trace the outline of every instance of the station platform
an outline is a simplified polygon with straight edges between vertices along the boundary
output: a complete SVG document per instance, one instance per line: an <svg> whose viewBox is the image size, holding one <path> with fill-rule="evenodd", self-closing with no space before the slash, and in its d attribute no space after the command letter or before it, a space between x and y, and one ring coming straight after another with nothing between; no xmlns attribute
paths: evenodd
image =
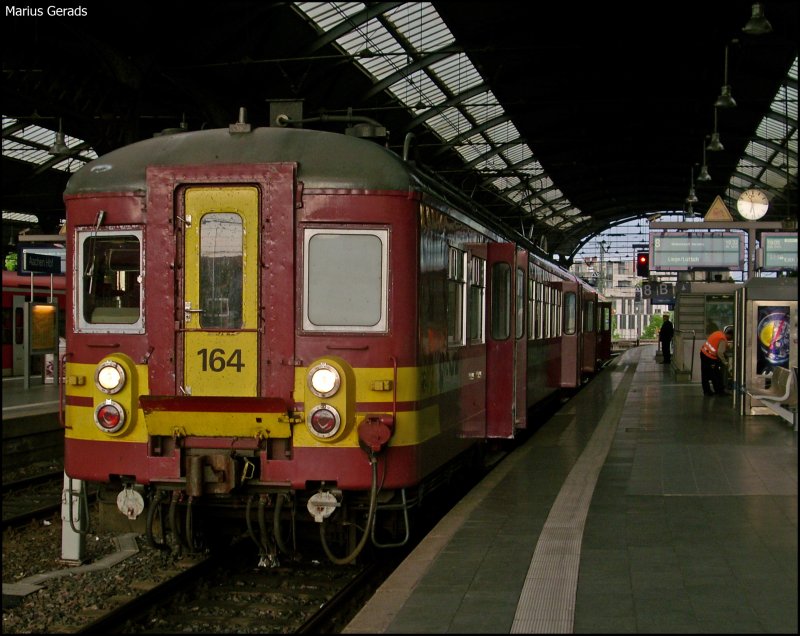
<svg viewBox="0 0 800 636"><path fill-rule="evenodd" d="M18 418L38 415L57 414L59 409L60 386L56 383L48 384L43 383L41 376L33 376L29 378L29 387L24 387L24 379L20 376L4 377L2 384L2 421Z"/></svg>
<svg viewBox="0 0 800 636"><path fill-rule="evenodd" d="M678 382L669 365L657 363L655 344L628 349L604 369L521 447L508 456L431 531L341 633L798 633L797 433L778 416L739 416L729 397L706 397L697 383Z"/></svg>

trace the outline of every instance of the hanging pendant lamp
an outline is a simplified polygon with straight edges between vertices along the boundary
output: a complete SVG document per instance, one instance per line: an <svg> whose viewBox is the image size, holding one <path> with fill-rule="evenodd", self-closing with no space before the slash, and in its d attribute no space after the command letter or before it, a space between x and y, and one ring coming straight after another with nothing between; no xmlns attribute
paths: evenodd
<svg viewBox="0 0 800 636"><path fill-rule="evenodd" d="M717 129L717 110L715 106L714 113L714 131L711 136L711 140L707 147L708 150L716 152L724 150L724 146L722 144L720 140L720 135Z"/></svg>
<svg viewBox="0 0 800 636"><path fill-rule="evenodd" d="M772 27L770 23L764 15L762 3L753 3L751 17L742 30L743 32L752 35L760 35L767 34L772 32Z"/></svg>
<svg viewBox="0 0 800 636"><path fill-rule="evenodd" d="M728 83L728 52L729 48L726 44L725 49L724 76L724 83L721 89L721 93L715 102L715 107L726 108L732 108L736 106L736 103L731 94L731 87Z"/></svg>
<svg viewBox="0 0 800 636"><path fill-rule="evenodd" d="M697 180L704 182L712 180L707 168L706 155L706 147L704 142L703 145L703 162Z"/></svg>
<svg viewBox="0 0 800 636"><path fill-rule="evenodd" d="M54 144L48 149L48 153L55 156L60 156L69 154L70 150L65 141L65 136L62 127L62 121L59 117L59 129L56 134Z"/></svg>

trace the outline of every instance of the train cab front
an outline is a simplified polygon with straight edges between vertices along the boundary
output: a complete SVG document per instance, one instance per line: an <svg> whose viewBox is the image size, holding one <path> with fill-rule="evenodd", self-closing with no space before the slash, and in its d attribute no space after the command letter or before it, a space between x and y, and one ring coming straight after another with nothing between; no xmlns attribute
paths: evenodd
<svg viewBox="0 0 800 636"><path fill-rule="evenodd" d="M158 474L158 482L181 484L191 496L226 495L251 490L284 489L303 492L311 484L329 484L336 489L365 490L369 488L369 457L385 449L393 433L394 417L391 413L356 413L356 380L353 368L337 356L327 356L295 370L295 395L303 398L292 404L278 398L212 396L140 396L139 401L148 441L147 456L152 481ZM380 381L380 386L392 386L392 379Z"/></svg>
<svg viewBox="0 0 800 636"><path fill-rule="evenodd" d="M278 398L203 396L162 396L148 394L148 369L123 352L104 356L96 365L69 363L65 379L68 393L65 455L69 473L84 480L102 482L114 480L141 485L184 489L189 496L226 495L242 489L251 480L258 481L261 475L260 466L272 460L291 460L292 426L297 420L286 401Z"/></svg>

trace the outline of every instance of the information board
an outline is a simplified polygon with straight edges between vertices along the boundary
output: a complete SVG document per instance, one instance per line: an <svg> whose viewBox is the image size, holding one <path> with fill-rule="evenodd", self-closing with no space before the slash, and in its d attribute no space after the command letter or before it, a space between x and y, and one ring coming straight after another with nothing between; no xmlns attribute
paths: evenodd
<svg viewBox="0 0 800 636"><path fill-rule="evenodd" d="M42 254L28 251L24 251L21 271L28 273L51 274L62 274L63 271L61 259L58 255Z"/></svg>
<svg viewBox="0 0 800 636"><path fill-rule="evenodd" d="M18 247L18 273L23 274L65 274L66 252L65 247L48 245L44 246L33 243L31 244L20 243Z"/></svg>
<svg viewBox="0 0 800 636"><path fill-rule="evenodd" d="M674 305L675 301L675 294L674 287L671 283L643 281L641 287L641 294L644 299L650 300L653 305Z"/></svg>
<svg viewBox="0 0 800 636"><path fill-rule="evenodd" d="M650 271L717 270L743 270L745 263L745 235L731 232L672 232L650 233Z"/></svg>
<svg viewBox="0 0 800 636"><path fill-rule="evenodd" d="M29 312L29 354L48 353L57 351L59 344L58 319L58 306L54 303L48 303L28 302Z"/></svg>
<svg viewBox="0 0 800 636"><path fill-rule="evenodd" d="M761 234L762 256L762 269L775 271L791 269L796 270L798 258L798 233L793 233L772 232Z"/></svg>

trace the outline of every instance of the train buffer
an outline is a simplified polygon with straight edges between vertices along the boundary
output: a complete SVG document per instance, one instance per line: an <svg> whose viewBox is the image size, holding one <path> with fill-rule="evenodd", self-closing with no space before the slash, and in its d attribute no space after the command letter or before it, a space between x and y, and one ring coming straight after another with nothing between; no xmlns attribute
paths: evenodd
<svg viewBox="0 0 800 636"><path fill-rule="evenodd" d="M750 388L745 391L752 398L758 399L761 404L794 426L794 431L798 431L797 396L797 366L790 370L783 367L775 367L771 374L766 377L770 380L770 386L765 389Z"/></svg>

